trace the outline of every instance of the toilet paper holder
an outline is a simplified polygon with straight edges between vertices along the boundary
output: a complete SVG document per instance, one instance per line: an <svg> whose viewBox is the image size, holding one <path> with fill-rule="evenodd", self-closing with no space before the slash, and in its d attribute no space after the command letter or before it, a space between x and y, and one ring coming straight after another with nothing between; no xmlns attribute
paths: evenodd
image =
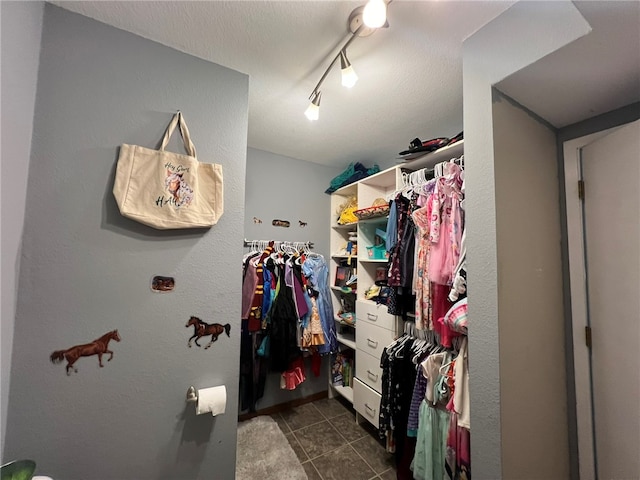
<svg viewBox="0 0 640 480"><path fill-rule="evenodd" d="M198 399L197 390L193 387L195 386L190 386L187 392L186 398L186 402L191 403L189 402L197 403Z"/></svg>

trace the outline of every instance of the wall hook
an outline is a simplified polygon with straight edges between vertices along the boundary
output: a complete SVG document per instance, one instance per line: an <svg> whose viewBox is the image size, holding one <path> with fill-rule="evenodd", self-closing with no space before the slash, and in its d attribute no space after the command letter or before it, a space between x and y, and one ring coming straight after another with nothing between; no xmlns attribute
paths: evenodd
<svg viewBox="0 0 640 480"><path fill-rule="evenodd" d="M187 402L197 402L198 398L196 390L193 386L190 386L187 392L186 399Z"/></svg>

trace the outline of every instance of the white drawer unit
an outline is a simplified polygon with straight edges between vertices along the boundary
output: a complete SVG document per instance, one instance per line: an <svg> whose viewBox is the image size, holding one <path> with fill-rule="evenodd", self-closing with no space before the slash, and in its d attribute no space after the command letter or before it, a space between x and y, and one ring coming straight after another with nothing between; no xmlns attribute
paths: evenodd
<svg viewBox="0 0 640 480"><path fill-rule="evenodd" d="M380 367L380 359L360 350L356 350L356 377L369 386L378 392L381 392L382 369Z"/></svg>
<svg viewBox="0 0 640 480"><path fill-rule="evenodd" d="M385 347L393 342L395 335L393 331L379 327L375 325L364 322L357 324L356 344L356 348L379 359L380 358Z"/></svg>
<svg viewBox="0 0 640 480"><path fill-rule="evenodd" d="M366 385L356 378L354 380L354 409L378 429L379 424L379 414L381 395Z"/></svg>
<svg viewBox="0 0 640 480"><path fill-rule="evenodd" d="M361 300L356 301L356 317L358 321L362 320L363 322L367 322L392 331L396 331L396 317L388 313L388 307L385 305L379 305L371 301Z"/></svg>

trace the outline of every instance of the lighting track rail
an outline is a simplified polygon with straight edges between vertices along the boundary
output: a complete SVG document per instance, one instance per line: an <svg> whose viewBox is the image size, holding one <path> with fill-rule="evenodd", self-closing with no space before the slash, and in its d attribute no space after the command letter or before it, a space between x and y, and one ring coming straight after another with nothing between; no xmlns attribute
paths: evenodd
<svg viewBox="0 0 640 480"><path fill-rule="evenodd" d="M378 28L389 26L386 20L386 14L387 6L390 1L380 0L369 0L366 5L358 7L351 12L348 21L350 32L346 41L332 60L309 96L310 103L304 115L311 121L318 120L320 103L322 93L320 88L329 73L339 58L341 62L342 85L349 88L354 86L358 78L347 57L346 50L356 38L372 35Z"/></svg>

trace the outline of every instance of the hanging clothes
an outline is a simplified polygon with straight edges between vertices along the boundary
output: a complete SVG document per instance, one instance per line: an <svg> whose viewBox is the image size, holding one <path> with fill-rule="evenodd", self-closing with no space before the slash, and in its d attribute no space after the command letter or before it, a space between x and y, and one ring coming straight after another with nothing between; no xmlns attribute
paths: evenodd
<svg viewBox="0 0 640 480"><path fill-rule="evenodd" d="M333 315L333 310L330 290L329 285L329 276L327 264L323 256L319 254L306 255L306 259L302 265L302 271L304 275L310 283L311 288L317 292L316 301L317 305L325 341L325 343L317 347L319 353L323 355L337 352L337 337Z"/></svg>
<svg viewBox="0 0 640 480"><path fill-rule="evenodd" d="M425 171L405 175L405 187L393 197L387 227L387 248L390 253L388 275L390 290L388 302L389 313L404 316L407 311L415 312L415 331L406 328L411 322L405 323L405 334L384 349L380 364L382 369L382 392L379 423L379 436L386 439L389 450L395 448L398 480L467 480L471 478L468 380L469 376L466 334L468 330L464 209L464 175L461 167L451 161L436 165L435 178L428 179ZM425 340L414 338L414 333L429 338L426 351L416 347L425 345ZM415 295L410 306L405 306L409 291Z"/></svg>
<svg viewBox="0 0 640 480"><path fill-rule="evenodd" d="M430 206L425 206L414 211L412 215L416 226L416 242L417 254L415 271L416 275L414 290L416 296L415 305L415 321L417 329L433 329L430 284L427 269L431 244L429 240L430 212Z"/></svg>
<svg viewBox="0 0 640 480"><path fill-rule="evenodd" d="M285 285L285 265L276 265L278 281L276 289L277 293L270 310L270 328L269 332L271 347L271 369L280 372L287 370L290 364L300 353L297 342L297 315L293 298L293 291Z"/></svg>
<svg viewBox="0 0 640 480"><path fill-rule="evenodd" d="M257 331L261 329L262 323L262 302L264 291L264 279L263 272L265 259L273 252L273 242L270 242L258 260L255 265L256 269L257 282L255 288L248 317L248 327L249 331Z"/></svg>
<svg viewBox="0 0 640 480"><path fill-rule="evenodd" d="M322 324L319 313L316 299L315 297L311 297L312 310L308 327L303 329L302 344L303 347L308 348L314 346L324 345L325 339L322 328Z"/></svg>
<svg viewBox="0 0 640 480"><path fill-rule="evenodd" d="M255 413L257 402L263 397L265 388L268 369L267 360L258 354L258 349L264 338L264 333L260 332L250 332L248 328L248 319L243 319L241 326L241 340L240 363L239 387L240 407L243 411L247 410Z"/></svg>
<svg viewBox="0 0 640 480"><path fill-rule="evenodd" d="M429 406L427 402L423 400L420 406L420 419L414 459L411 465L415 480L442 480L446 473L445 463L447 438L449 429L450 417L449 412Z"/></svg>
<svg viewBox="0 0 640 480"><path fill-rule="evenodd" d="M243 277L242 296L241 319L248 319L254 294L258 283L258 277L256 271L256 265L254 260L257 260L260 253L255 253L244 259L243 266Z"/></svg>
<svg viewBox="0 0 640 480"><path fill-rule="evenodd" d="M245 256L243 266L242 323L240 389L241 409L255 411L256 402L263 396L267 370L282 372L282 388L293 389L305 380L303 355L312 354L312 369L315 375L319 375L320 357L316 355L337 352L337 338L332 313L331 296L328 285L328 269L323 256L310 252L303 253L293 248L279 246L274 249L274 242L270 242L263 250Z"/></svg>

